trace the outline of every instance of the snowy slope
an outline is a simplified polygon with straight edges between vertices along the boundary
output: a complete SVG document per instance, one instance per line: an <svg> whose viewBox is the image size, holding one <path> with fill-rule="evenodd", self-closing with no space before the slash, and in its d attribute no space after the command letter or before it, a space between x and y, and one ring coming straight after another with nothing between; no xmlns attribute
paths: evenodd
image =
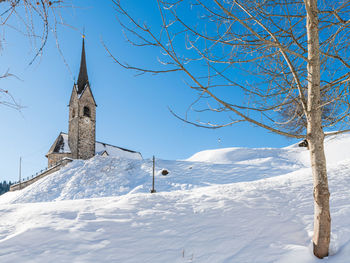
<svg viewBox="0 0 350 263"><path fill-rule="evenodd" d="M118 158L97 156L92 159L85 161L78 160L69 164L58 172L54 173L26 188L21 191L9 193L0 199L0 203L5 202L19 203L24 202L40 202L101 197L117 196L129 193L149 192L152 181L152 160L134 160ZM202 162L175 161L157 160L156 165L156 190L159 192L165 191L184 190L216 184L224 184L238 182L251 181L281 175L305 167L301 162L291 160L276 157L259 158L265 160L265 162L256 162L256 160L241 161L229 164L214 164ZM162 169L166 169L170 172L166 177L160 174ZM270 149L266 149L266 153L270 153Z"/></svg>
<svg viewBox="0 0 350 263"><path fill-rule="evenodd" d="M308 150L298 147L288 147L279 149L264 148L260 149L238 148L230 148L200 152L185 161L156 160L156 188L158 192L163 191L186 190L216 184L223 184L256 180L285 174L309 166ZM114 157L107 157L97 156L92 159L85 161L78 160L74 161L59 171L50 175L19 192L9 193L0 199L0 203L5 202L19 203L24 202L40 202L101 197L117 196L129 193L149 192L151 186L152 160L133 160ZM170 173L166 176L161 175L161 169L167 169Z"/></svg>
<svg viewBox="0 0 350 263"><path fill-rule="evenodd" d="M279 149L253 149L235 148L207 151L196 154L186 161L157 160L156 194L148 194L151 184L151 160L139 161L105 157L99 157L86 161L75 161L60 171L47 177L20 191L6 194L0 197L0 262L47 262L48 258L53 262L286 262L322 262L312 257L310 241L312 234L313 211L311 171L308 162L308 153L305 149L292 146ZM326 146L331 195L332 229L331 256L323 262L350 262L350 190L350 136L346 134L340 137L327 139ZM164 168L170 171L169 175L163 177L159 172Z"/></svg>

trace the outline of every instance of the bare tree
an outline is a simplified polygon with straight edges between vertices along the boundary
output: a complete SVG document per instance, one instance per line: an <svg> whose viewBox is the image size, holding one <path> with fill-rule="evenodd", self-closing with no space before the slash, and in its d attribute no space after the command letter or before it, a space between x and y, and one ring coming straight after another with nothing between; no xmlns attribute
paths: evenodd
<svg viewBox="0 0 350 263"><path fill-rule="evenodd" d="M194 122L186 117L182 120L202 127L217 128L245 121L282 135L294 138L307 138L309 147L314 185L314 254L320 258L327 256L329 248L331 223L329 204L329 194L324 145L324 136L344 132L349 131L349 47L350 1L305 0L301 1L285 0L157 0L162 27L152 29L138 17L133 17L132 12L125 7L121 0L112 1L119 13L118 18L126 33L127 40L135 46L160 48L162 55L158 59L164 68L145 69L122 62L118 59L106 48L115 61L123 67L145 73L161 73L180 72L187 76L187 85L199 93L191 108L202 100L206 100L208 107L199 111L209 110L213 112L231 114L228 123L220 124Z"/></svg>
<svg viewBox="0 0 350 263"><path fill-rule="evenodd" d="M0 0L0 26L1 30L0 49L3 50L3 45L6 38L5 34L6 30L15 30L31 41L34 51L33 57L29 64L32 64L42 53L48 39L49 33L52 32L56 38L57 28L58 24L64 24L60 11L69 6L65 4L69 1L59 0L54 1L44 0ZM21 105L17 102L8 89L0 88L0 104L16 109L21 109ZM15 75L10 73L8 70L0 75L0 79L10 77L15 77Z"/></svg>

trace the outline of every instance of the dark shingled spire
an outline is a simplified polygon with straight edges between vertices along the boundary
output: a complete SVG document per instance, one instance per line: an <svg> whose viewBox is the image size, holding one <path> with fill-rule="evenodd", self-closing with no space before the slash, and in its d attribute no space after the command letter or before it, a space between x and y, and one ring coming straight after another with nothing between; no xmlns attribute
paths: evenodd
<svg viewBox="0 0 350 263"><path fill-rule="evenodd" d="M78 79L77 84L77 93L80 94L81 94L84 89L85 85L89 83L88 81L88 77L86 64L85 51L84 37L83 35L82 50L81 59L80 70Z"/></svg>

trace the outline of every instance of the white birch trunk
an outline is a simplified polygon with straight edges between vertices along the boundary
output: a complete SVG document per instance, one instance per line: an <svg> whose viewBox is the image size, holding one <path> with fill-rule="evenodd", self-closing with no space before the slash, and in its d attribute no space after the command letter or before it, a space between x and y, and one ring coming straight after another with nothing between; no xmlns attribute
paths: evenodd
<svg viewBox="0 0 350 263"><path fill-rule="evenodd" d="M308 49L308 98L307 117L308 121L307 126L307 138L309 145L314 188L314 234L313 239L314 251L314 255L320 258L328 256L329 244L330 240L331 222L329 206L329 195L326 162L324 150L324 135L322 127L322 111L320 107L321 103L320 84L320 56L319 45L318 22L318 15L317 0L305 0L307 12L307 27Z"/></svg>

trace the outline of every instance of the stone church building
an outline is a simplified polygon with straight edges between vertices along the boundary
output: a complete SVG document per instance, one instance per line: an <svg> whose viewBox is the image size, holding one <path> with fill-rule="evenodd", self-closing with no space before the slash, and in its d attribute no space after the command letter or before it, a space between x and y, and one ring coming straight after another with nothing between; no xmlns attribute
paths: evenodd
<svg viewBox="0 0 350 263"><path fill-rule="evenodd" d="M69 103L69 123L68 134L61 132L58 136L49 150L46 156L48 159L48 167L51 167L57 164L64 158L76 159L88 159L96 155L109 156L116 156L125 157L131 159L142 159L141 153L96 141L96 108L97 106L92 92L88 78L85 53L85 45L83 37L80 69L78 79L73 87Z"/></svg>

